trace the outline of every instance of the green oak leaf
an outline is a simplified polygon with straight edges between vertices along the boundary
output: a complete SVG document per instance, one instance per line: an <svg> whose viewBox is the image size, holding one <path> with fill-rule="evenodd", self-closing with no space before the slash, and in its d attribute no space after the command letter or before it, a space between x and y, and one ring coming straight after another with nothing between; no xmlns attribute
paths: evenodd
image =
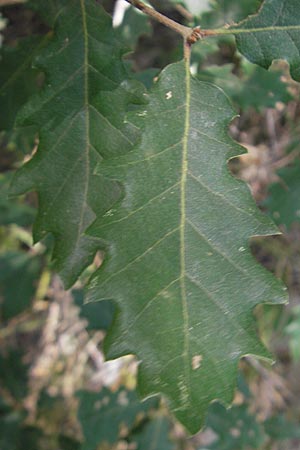
<svg viewBox="0 0 300 450"><path fill-rule="evenodd" d="M141 395L146 396L161 392L168 398L170 408L180 421L194 434L201 426L208 404L217 397L228 403L232 400L238 363L241 356L247 353L267 355L256 335L253 308L260 302L284 302L286 297L281 283L254 261L248 245L250 236L277 233L275 225L257 209L247 186L230 175L227 164L228 159L240 154L245 150L228 137L228 125L235 113L227 98L219 88L191 77L188 64L182 62L166 67L151 91L149 105L142 111L135 112L130 118L143 130L141 143L124 157L108 161L98 170L119 180L124 185L124 198L121 204L110 210L89 229L92 235L101 237L106 243L108 255L102 266L91 280L88 301L114 300L118 307L113 326L106 339L106 350L108 357L113 358L129 353L135 353L141 362L139 369L139 388Z"/></svg>
<svg viewBox="0 0 300 450"><path fill-rule="evenodd" d="M149 399L143 403L139 400L135 391L131 391L121 387L115 392L111 392L108 388L103 388L100 393L81 391L77 394L79 401L78 417L81 425L84 437L84 442L82 446L82 450L95 450L99 444L108 443L112 444L119 440L122 428L126 427L128 431L138 422L138 416L143 417L151 408L157 408L158 404L157 399Z"/></svg>
<svg viewBox="0 0 300 450"><path fill-rule="evenodd" d="M95 166L104 158L130 150L138 134L136 128L129 123L124 123L124 114L130 103L140 102L141 92L139 85L129 80L121 59L123 50L116 38L111 23L111 19L100 6L91 0L62 0L55 20L52 40L36 60L36 66L46 73L46 85L41 94L33 98L24 108L19 117L19 122L23 125L35 125L39 132L39 147L35 156L24 166L20 169L12 185L12 194L18 194L31 190L37 190L39 200L39 208L34 227L34 241L42 240L49 232L56 238L53 253L55 269L59 271L67 287L72 285L85 267L90 264L99 245L98 239L84 235L85 229L100 215L110 208L120 193L118 183L104 179L101 174L94 175ZM39 11L44 9L44 1L35 2L35 6ZM49 16L49 23L53 23L53 17Z"/></svg>
<svg viewBox="0 0 300 450"><path fill-rule="evenodd" d="M298 0L265 0L258 14L251 16L247 19L239 24L230 28L230 31L236 34L237 46L240 52L250 61L267 69L275 59L285 59L290 65L291 76L298 81L300 80L300 12Z"/></svg>

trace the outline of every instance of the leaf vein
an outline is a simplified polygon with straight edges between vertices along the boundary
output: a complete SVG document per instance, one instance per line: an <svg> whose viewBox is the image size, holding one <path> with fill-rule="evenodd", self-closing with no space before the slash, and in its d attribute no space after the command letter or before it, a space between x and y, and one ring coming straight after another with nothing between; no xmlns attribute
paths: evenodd
<svg viewBox="0 0 300 450"><path fill-rule="evenodd" d="M101 283L101 287L106 283L116 276L125 271L132 265L143 258L146 255L165 240L167 238L179 230L179 227L177 227L172 230L164 234L164 236L159 239L153 244L144 251L144 252L137 256L133 259L121 269L113 273Z"/></svg>
<svg viewBox="0 0 300 450"><path fill-rule="evenodd" d="M246 276L248 278L250 278L249 274L237 264L230 258L221 250L216 246L212 244L210 240L200 231L198 227L195 226L193 222L189 219L187 218L186 220L189 224L200 237L207 242L208 245L225 259L239 272Z"/></svg>
<svg viewBox="0 0 300 450"><path fill-rule="evenodd" d="M135 210L130 212L130 213L123 217L119 219L106 223L102 226L97 229L99 230L112 225L112 224L119 223L123 221L128 219L130 217L141 211L150 204L164 195L168 192L173 189L178 185L180 184L180 182L176 182L176 183L169 187L165 190L157 195L153 197L141 206Z"/></svg>
<svg viewBox="0 0 300 450"><path fill-rule="evenodd" d="M114 125L113 125L111 121L106 117L98 110L92 105L90 103L89 107L95 111L110 127L111 128L119 134L125 140L132 146L133 146L133 142L119 129Z"/></svg>
<svg viewBox="0 0 300 450"><path fill-rule="evenodd" d="M253 219L253 215L247 211L237 206L233 203L224 195L212 189L204 183L201 179L197 177L189 170L188 173L191 178L197 182L202 186L209 192L215 196L219 197L222 199L233 208L238 211L243 213L247 215Z"/></svg>

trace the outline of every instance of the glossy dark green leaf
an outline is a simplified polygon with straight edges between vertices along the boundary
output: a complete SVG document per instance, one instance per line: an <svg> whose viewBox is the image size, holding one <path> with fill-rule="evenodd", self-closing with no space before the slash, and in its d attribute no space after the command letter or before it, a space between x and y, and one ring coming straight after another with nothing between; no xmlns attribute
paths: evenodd
<svg viewBox="0 0 300 450"><path fill-rule="evenodd" d="M39 77L40 71L32 66L33 60L35 56L43 47L47 41L47 37L38 36L20 40L15 47L2 46L0 56L0 130L13 128L17 114L22 105L39 89Z"/></svg>
<svg viewBox="0 0 300 450"><path fill-rule="evenodd" d="M26 125L35 125L39 131L39 148L32 160L19 170L12 186L12 194L18 194L31 190L37 190L39 199L39 209L34 228L34 241L42 240L49 232L55 237L53 256L55 268L59 271L67 286L72 285L80 273L92 260L99 245L98 239L84 235L84 231L95 219L96 215L101 216L121 194L117 182L105 180L100 174L94 175L95 166L105 157L122 154L130 149L138 134L136 129L129 123L124 121L124 115L129 103L140 102L141 92L138 85L129 81L121 60L122 49L113 32L110 18L98 4L91 0L61 0L59 11L56 15L52 40L35 61L36 66L46 73L46 86L42 93L33 98L24 108L19 117L19 123ZM39 10L43 10L46 2L40 1L34 4ZM53 23L53 17L49 16L49 23Z"/></svg>
<svg viewBox="0 0 300 450"><path fill-rule="evenodd" d="M23 311L30 306L37 288L38 282L42 267L41 261L39 257L28 255L30 254L19 252L8 252L0 255L0 319L5 321L10 319Z"/></svg>
<svg viewBox="0 0 300 450"><path fill-rule="evenodd" d="M290 65L291 76L296 80L300 80L300 9L298 0L265 0L258 14L251 16L241 23L230 29L236 34L237 46L241 53L252 62L266 68L270 66L273 60L278 59L285 59Z"/></svg>
<svg viewBox="0 0 300 450"><path fill-rule="evenodd" d="M139 400L135 391L131 391L121 388L115 392L111 392L108 388L103 388L100 393L96 393L84 391L78 392L79 404L78 417L81 425L84 437L84 442L82 446L82 450L95 450L100 443L114 443L119 441L121 429L125 427L129 431L137 421L137 417L147 413L149 409L157 407L157 399L150 399L144 402Z"/></svg>
<svg viewBox="0 0 300 450"><path fill-rule="evenodd" d="M228 138L227 126L235 113L221 89L190 77L189 69L181 62L165 68L152 90L148 107L130 117L143 131L141 144L126 156L105 163L100 169L123 182L125 193L123 202L109 211L91 227L90 233L107 241L108 256L92 280L89 300L113 299L118 304L118 312L106 341L108 356L113 358L128 353L135 353L141 362L139 369L139 389L143 396L159 392L165 394L175 415L192 432L196 432L201 425L209 403L216 397L228 402L232 399L239 358L246 353L266 354L256 335L252 309L259 302L282 302L286 298L282 285L254 261L249 248L249 236L277 233L277 228L269 219L258 211L246 185L231 176L227 164L228 159L243 152L243 148Z"/></svg>
<svg viewBox="0 0 300 450"><path fill-rule="evenodd" d="M281 169L278 173L280 180L279 182L272 185L269 190L269 195L264 204L277 224L282 225L289 229L293 223L300 223L300 160L297 158L291 166Z"/></svg>

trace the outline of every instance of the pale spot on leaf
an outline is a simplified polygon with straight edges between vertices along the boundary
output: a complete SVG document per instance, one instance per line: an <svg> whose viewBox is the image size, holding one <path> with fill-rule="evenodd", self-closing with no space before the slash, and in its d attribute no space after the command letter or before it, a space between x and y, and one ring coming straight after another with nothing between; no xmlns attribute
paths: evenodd
<svg viewBox="0 0 300 450"><path fill-rule="evenodd" d="M196 370L200 368L201 364L203 358L202 355L195 355L194 357L193 355L192 362L192 366L193 370Z"/></svg>

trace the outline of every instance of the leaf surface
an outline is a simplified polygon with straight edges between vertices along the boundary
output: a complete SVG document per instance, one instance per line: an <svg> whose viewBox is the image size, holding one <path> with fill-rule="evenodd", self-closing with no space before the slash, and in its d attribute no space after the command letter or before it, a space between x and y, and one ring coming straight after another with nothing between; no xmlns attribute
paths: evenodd
<svg viewBox="0 0 300 450"><path fill-rule="evenodd" d="M106 341L106 348L110 358L134 352L141 361L139 372L139 390L145 396L161 392L168 398L171 409L191 432L196 432L202 424L207 405L217 397L228 403L232 399L238 360L245 352L264 355L265 351L257 338L252 310L260 302L282 302L286 298L281 284L253 260L248 244L250 236L276 233L277 229L269 219L258 211L246 185L232 177L228 169L227 160L244 151L228 137L227 128L234 112L227 98L220 89L190 77L189 67L180 62L166 68L151 91L149 104L145 110L134 113L135 124L143 130L141 143L125 156L105 163L100 170L120 180L124 186L124 198L120 206L110 210L90 228L90 232L106 241L109 255L91 283L89 301L112 299L118 304L118 313Z"/></svg>
<svg viewBox="0 0 300 450"><path fill-rule="evenodd" d="M298 81L300 80L300 12L298 0L265 0L258 14L250 17L238 25L230 28L236 35L237 45L240 52L252 62L266 68L270 66L273 60L278 59L285 59L290 65L291 76Z"/></svg>
<svg viewBox="0 0 300 450"><path fill-rule="evenodd" d="M34 229L34 241L40 240L50 232L55 238L53 256L55 267L60 273L67 287L72 285L80 273L91 261L99 245L97 238L84 235L84 231L93 221L97 215L102 215L120 195L118 183L104 179L101 174L94 175L96 164L109 155L117 155L130 149L137 136L137 129L128 123L124 123L124 115L129 103L136 102L140 94L136 89L136 84L129 81L121 60L122 50L114 35L110 18L101 7L91 0L61 0L59 12L53 10L56 16L52 41L36 61L36 65L46 73L46 86L42 93L31 100L22 111L18 121L24 125L35 125L39 131L39 148L34 158L19 171L12 187L12 194L18 194L31 190L37 190L39 199L39 210ZM43 2L37 2L40 11L44 8ZM49 16L49 23L53 23L53 17Z"/></svg>

